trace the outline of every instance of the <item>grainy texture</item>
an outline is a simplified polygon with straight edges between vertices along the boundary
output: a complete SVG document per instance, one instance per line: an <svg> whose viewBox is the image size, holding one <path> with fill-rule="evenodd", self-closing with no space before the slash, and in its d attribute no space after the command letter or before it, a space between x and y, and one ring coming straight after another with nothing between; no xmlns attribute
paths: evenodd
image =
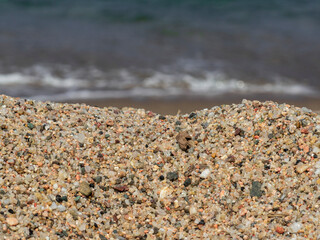
<svg viewBox="0 0 320 240"><path fill-rule="evenodd" d="M225 105L180 116L162 116L142 109L124 108L99 108L76 104L46 103L0 96L0 239L294 239L320 239L319 189L320 177L319 145L320 119L318 115L307 109L272 102L244 101L237 105ZM176 138L179 132L186 132L191 136L192 145L182 151Z"/></svg>

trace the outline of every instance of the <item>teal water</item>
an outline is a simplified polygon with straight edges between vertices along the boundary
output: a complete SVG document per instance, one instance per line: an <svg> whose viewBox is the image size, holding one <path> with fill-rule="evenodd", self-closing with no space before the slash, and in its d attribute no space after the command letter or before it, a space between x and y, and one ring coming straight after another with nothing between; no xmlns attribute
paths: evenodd
<svg viewBox="0 0 320 240"><path fill-rule="evenodd" d="M241 1L231 0L120 0L95 0L91 1L75 0L1 0L0 5L0 93L18 96L46 99L82 97L112 98L126 96L139 97L186 96L184 95L213 97L219 95L236 93L320 96L320 69L318 65L320 58L320 1L277 0L264 1L246 0Z"/></svg>

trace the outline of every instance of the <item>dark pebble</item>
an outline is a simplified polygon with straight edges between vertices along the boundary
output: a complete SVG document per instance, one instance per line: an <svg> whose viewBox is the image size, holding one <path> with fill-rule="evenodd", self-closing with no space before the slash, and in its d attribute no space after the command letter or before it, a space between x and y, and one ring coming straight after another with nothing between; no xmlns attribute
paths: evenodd
<svg viewBox="0 0 320 240"><path fill-rule="evenodd" d="M167 179L171 180L169 181L174 181L178 179L179 177L178 172L176 171L172 172L167 173Z"/></svg>
<svg viewBox="0 0 320 240"><path fill-rule="evenodd" d="M56 201L60 203L63 201L61 196L60 195L56 195Z"/></svg>
<svg viewBox="0 0 320 240"><path fill-rule="evenodd" d="M262 196L262 192L261 189L262 185L261 183L257 181L253 181L252 183L252 187L250 191L250 196L253 197L260 197Z"/></svg>
<svg viewBox="0 0 320 240"><path fill-rule="evenodd" d="M236 136L240 135L239 136L243 137L244 135L244 131L242 129L238 128L236 128L235 131L234 135Z"/></svg>
<svg viewBox="0 0 320 240"><path fill-rule="evenodd" d="M62 201L68 202L66 201L68 201L68 197L67 196L63 196L61 197Z"/></svg>
<svg viewBox="0 0 320 240"><path fill-rule="evenodd" d="M28 128L32 130L34 127L35 126L31 123L29 123L27 124Z"/></svg>
<svg viewBox="0 0 320 240"><path fill-rule="evenodd" d="M209 123L205 122L200 124L202 125L201 126L205 129L209 126Z"/></svg>
<svg viewBox="0 0 320 240"><path fill-rule="evenodd" d="M295 165L298 165L301 161L299 158L295 163Z"/></svg>
<svg viewBox="0 0 320 240"><path fill-rule="evenodd" d="M99 235L100 240L108 240L104 235L100 234Z"/></svg>
<svg viewBox="0 0 320 240"><path fill-rule="evenodd" d="M159 178L159 180L163 181L164 180L164 176L162 174Z"/></svg>
<svg viewBox="0 0 320 240"><path fill-rule="evenodd" d="M101 176L97 176L92 179L97 183L100 183L102 181L102 177Z"/></svg>
<svg viewBox="0 0 320 240"><path fill-rule="evenodd" d="M153 229L153 233L156 234L159 232L159 228L155 227Z"/></svg>
<svg viewBox="0 0 320 240"><path fill-rule="evenodd" d="M81 201L80 200L81 197L80 196L75 196L75 202Z"/></svg>
<svg viewBox="0 0 320 240"><path fill-rule="evenodd" d="M105 138L108 139L110 136L110 134L105 134Z"/></svg>
<svg viewBox="0 0 320 240"><path fill-rule="evenodd" d="M56 236L57 235L60 237L67 237L68 235L68 233L64 230L60 232L56 232Z"/></svg>
<svg viewBox="0 0 320 240"><path fill-rule="evenodd" d="M94 188L95 184L94 183L90 183L89 186L92 188Z"/></svg>
<svg viewBox="0 0 320 240"><path fill-rule="evenodd" d="M192 112L191 114L190 112L189 119L192 119L196 117L198 115L196 113Z"/></svg>
<svg viewBox="0 0 320 240"><path fill-rule="evenodd" d="M164 116L159 116L160 121L161 120L165 120L167 118Z"/></svg>
<svg viewBox="0 0 320 240"><path fill-rule="evenodd" d="M187 187L192 183L190 182L192 182L190 178L187 178L184 182L184 186Z"/></svg>
<svg viewBox="0 0 320 240"><path fill-rule="evenodd" d="M202 218L198 224L199 225L205 225L205 222Z"/></svg>
<svg viewBox="0 0 320 240"><path fill-rule="evenodd" d="M14 211L11 209L9 209L8 212L12 214L14 214Z"/></svg>
<svg viewBox="0 0 320 240"><path fill-rule="evenodd" d="M86 174L85 173L85 169L86 168L82 167L80 169L82 175Z"/></svg>
<svg viewBox="0 0 320 240"><path fill-rule="evenodd" d="M175 125L181 125L181 121L177 121L176 120Z"/></svg>

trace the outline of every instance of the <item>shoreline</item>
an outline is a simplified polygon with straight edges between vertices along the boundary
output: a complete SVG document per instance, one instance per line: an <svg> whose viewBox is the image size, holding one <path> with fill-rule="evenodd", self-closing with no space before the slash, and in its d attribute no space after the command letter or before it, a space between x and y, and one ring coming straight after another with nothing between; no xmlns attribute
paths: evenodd
<svg viewBox="0 0 320 240"><path fill-rule="evenodd" d="M289 98L287 97L280 97L260 96L238 96L234 96L210 98L189 98L185 97L173 99L154 99L150 98L140 99L125 98L117 99L88 99L86 100L82 99L67 101L64 102L69 103L82 103L87 104L91 106L104 107L116 107L121 108L126 107L141 108L147 110L152 111L156 113L167 115L174 115L179 112L183 114L186 113L190 113L193 111L198 111L206 108L209 109L215 106L228 105L233 104L237 104L241 103L243 99L251 100L266 101L273 101L279 103L279 104L284 103L298 107L306 107L318 113L320 112L320 98L294 97Z"/></svg>

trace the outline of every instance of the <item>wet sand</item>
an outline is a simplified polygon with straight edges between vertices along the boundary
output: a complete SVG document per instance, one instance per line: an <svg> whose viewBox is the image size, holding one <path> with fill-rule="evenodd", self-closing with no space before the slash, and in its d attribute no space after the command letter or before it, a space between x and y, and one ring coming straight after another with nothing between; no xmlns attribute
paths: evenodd
<svg viewBox="0 0 320 240"><path fill-rule="evenodd" d="M189 98L167 99L129 99L131 98L123 99L112 99L78 100L68 101L68 103L84 103L93 106L103 107L107 107L111 106L120 108L124 107L128 107L141 108L161 114L177 114L178 112L183 113L189 113L193 111L200 110L207 108L209 109L214 106L218 106L226 104L239 103L244 99L253 100L266 101L270 100L280 103L278 104L284 103L292 105L299 107L306 107L314 111L319 112L320 110L320 98L316 98L296 97L293 96L289 98L287 97L273 97L269 95L249 96L237 96L232 96L217 98Z"/></svg>

